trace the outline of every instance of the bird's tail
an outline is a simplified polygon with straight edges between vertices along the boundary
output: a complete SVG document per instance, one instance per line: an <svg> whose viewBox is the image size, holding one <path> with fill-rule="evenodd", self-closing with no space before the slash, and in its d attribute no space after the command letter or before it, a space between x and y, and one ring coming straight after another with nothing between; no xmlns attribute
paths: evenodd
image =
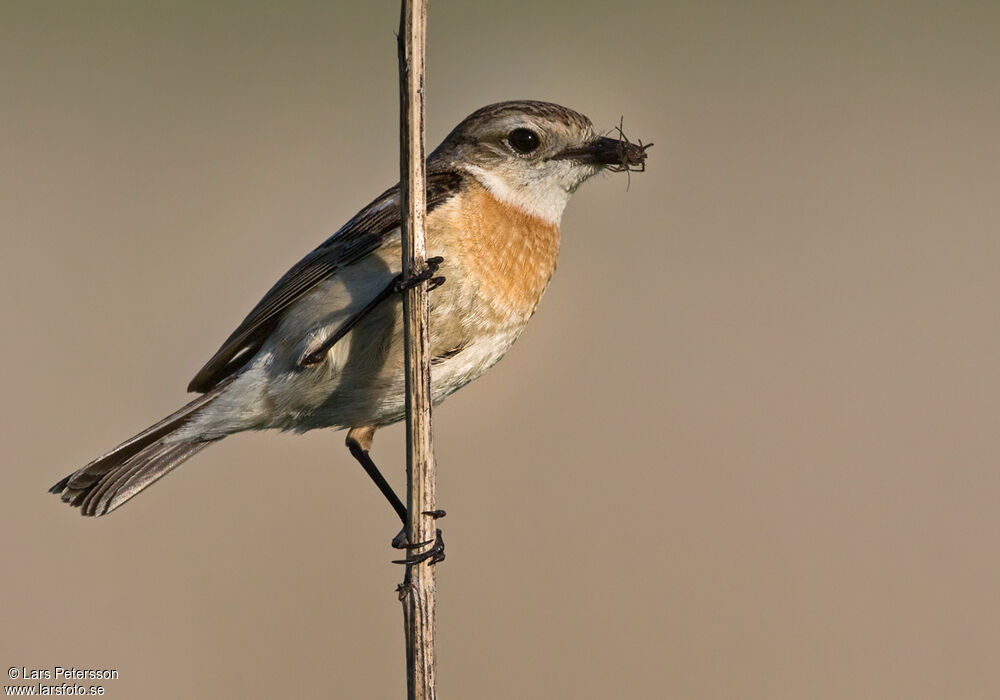
<svg viewBox="0 0 1000 700"><path fill-rule="evenodd" d="M176 433L188 423L192 417L218 397L227 382L198 397L177 411L61 480L50 489L51 493L59 494L64 502L81 509L82 514L88 516L101 516L117 508L207 446L221 438L207 439L197 438L178 438Z"/></svg>

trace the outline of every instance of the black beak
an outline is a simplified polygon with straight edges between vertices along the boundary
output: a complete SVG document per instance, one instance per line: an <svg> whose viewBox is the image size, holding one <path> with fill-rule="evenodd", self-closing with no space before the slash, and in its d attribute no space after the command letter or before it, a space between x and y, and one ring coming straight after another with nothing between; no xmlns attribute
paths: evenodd
<svg viewBox="0 0 1000 700"><path fill-rule="evenodd" d="M571 159L583 164L603 166L615 171L644 169L647 149L654 144L634 144L623 138L598 137L597 139L583 146L566 149L555 155L553 159Z"/></svg>

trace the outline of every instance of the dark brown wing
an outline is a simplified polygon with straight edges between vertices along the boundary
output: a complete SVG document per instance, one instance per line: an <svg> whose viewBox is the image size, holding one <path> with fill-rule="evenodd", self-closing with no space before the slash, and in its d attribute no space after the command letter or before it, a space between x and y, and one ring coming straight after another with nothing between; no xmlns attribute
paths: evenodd
<svg viewBox="0 0 1000 700"><path fill-rule="evenodd" d="M239 371L257 353L289 307L318 283L373 252L386 242L388 235L399 227L401 219L399 189L398 185L383 193L329 238L290 269L267 293L192 380L188 387L188 391L207 392L223 380ZM465 175L451 171L427 174L427 212L444 203L460 189Z"/></svg>

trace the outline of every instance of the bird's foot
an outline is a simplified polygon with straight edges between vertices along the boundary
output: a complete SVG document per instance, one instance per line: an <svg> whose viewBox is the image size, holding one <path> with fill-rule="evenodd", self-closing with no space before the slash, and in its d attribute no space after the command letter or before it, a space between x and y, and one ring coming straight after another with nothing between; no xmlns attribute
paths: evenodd
<svg viewBox="0 0 1000 700"><path fill-rule="evenodd" d="M427 545L431 545L429 549L400 560L394 560L393 563L407 565L417 564L426 560L431 565L444 561L446 557L445 552L445 544L443 538L441 529L436 529L436 535L434 539L415 544L401 544L397 546L395 537L393 546L400 549L416 549Z"/></svg>
<svg viewBox="0 0 1000 700"><path fill-rule="evenodd" d="M429 280L428 291L435 289L440 286L445 282L445 277L441 276L435 276L438 269L445 259L443 257L437 256L426 260L424 268L419 272L406 278L403 274L398 275L393 282L393 291L399 293L416 286L424 282Z"/></svg>
<svg viewBox="0 0 1000 700"><path fill-rule="evenodd" d="M429 549L400 560L394 560L393 563L408 565L416 564L429 559L430 566L445 560L445 546L441 529L436 529L435 539L416 543L409 543L407 535L406 526L392 539L391 546L396 549L413 550L430 545ZM424 511L424 515L437 519L446 516L446 511L440 510Z"/></svg>

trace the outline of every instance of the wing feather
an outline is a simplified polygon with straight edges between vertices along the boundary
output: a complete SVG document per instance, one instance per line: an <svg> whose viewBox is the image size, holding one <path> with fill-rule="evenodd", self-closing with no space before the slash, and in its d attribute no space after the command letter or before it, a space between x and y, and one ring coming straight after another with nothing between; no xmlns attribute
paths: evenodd
<svg viewBox="0 0 1000 700"><path fill-rule="evenodd" d="M401 225L399 185L384 192L323 243L290 269L265 295L190 382L188 391L207 392L223 380L241 370L263 345L287 309L319 283L345 267L355 263L384 245L390 234ZM427 189L427 212L449 200L462 186L465 175L454 171L429 173Z"/></svg>

